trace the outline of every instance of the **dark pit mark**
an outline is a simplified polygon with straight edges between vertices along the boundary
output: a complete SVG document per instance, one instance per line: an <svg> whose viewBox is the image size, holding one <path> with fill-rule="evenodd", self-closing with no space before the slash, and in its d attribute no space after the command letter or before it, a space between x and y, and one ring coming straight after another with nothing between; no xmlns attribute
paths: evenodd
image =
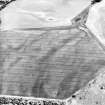
<svg viewBox="0 0 105 105"><path fill-rule="evenodd" d="M72 98L76 98L76 95L72 95Z"/></svg>

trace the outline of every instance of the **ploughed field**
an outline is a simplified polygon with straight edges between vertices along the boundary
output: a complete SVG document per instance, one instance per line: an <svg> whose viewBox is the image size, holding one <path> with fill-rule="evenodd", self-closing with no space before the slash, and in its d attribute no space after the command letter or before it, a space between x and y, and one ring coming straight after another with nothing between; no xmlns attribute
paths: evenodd
<svg viewBox="0 0 105 105"><path fill-rule="evenodd" d="M0 91L1 95L9 95L30 96L38 97L51 98L58 98L62 99L70 97L70 96L78 90L86 85L91 79L95 77L96 72L100 70L105 64L105 56L104 51L99 43L93 36L93 35L81 30L77 27L71 27L67 26L63 29L57 29L57 27L48 29L44 28L36 30L27 31L4 31L0 32L0 66Z"/></svg>

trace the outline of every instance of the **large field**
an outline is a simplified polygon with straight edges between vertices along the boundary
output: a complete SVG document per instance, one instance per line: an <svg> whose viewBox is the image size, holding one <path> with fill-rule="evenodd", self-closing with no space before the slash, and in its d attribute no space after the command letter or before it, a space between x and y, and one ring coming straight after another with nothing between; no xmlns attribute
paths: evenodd
<svg viewBox="0 0 105 105"><path fill-rule="evenodd" d="M99 89L104 90L104 86L105 52L105 48L102 42L98 38L95 32L90 29L86 27L85 22L87 18L88 10L89 8L79 14L79 15L72 19L72 24L65 25L57 23L57 21L53 22L49 22L44 20L42 18L34 21L29 18L26 19L26 11L22 10L22 15L16 13L14 7L12 9L8 7L7 9L4 9L4 14L2 11L1 19L3 23L0 32L0 97L3 95L7 95L15 96L24 96L23 100L28 98L24 97L31 97L29 99L33 97L39 99L44 103L43 99L45 98L49 101L54 98L54 105L56 104L57 99L62 99L60 102L65 101L66 98L66 105L71 104L71 98L77 98L76 100L81 103L87 105L93 103L97 104L97 102L104 102L100 98L104 99L104 92ZM43 9L48 12L47 16L55 16L55 18L61 19L60 22L66 22L62 20L71 15L68 14L70 13L75 15L78 14L74 8L73 12L69 7L65 8L56 9L57 14L49 14L49 11L46 10L46 5L42 6L42 8L38 8L39 4L34 6L39 10ZM35 8L33 7L27 7L27 5L21 5L21 7L29 10ZM96 77L98 81L94 80L92 84L87 83ZM94 19L90 16L89 19L90 24ZM98 77L98 72L101 72L102 76ZM80 90L80 92L75 95L74 94ZM17 13L21 13L18 10ZM58 103L61 104L65 104L65 103ZM72 15L70 18L74 17ZM85 88L87 90L84 90L84 86ZM0 98L0 103L2 99ZM15 28L14 30L14 26L16 26ZM59 10L62 9L62 11ZM43 20L39 21L41 19Z"/></svg>
<svg viewBox="0 0 105 105"><path fill-rule="evenodd" d="M1 58L3 59L1 65L2 76L1 77L1 88L2 86L1 94L7 95L36 96L34 97L56 98L67 98L73 94L75 92L86 85L92 78L94 78L95 74L100 68L104 66L105 62L104 55L105 57L104 52L99 43L95 41L96 40L92 38L92 36L85 32L75 27L75 28L66 27L64 30L49 29L45 31L46 30L35 30L27 32L27 31L21 32L23 31L6 31L1 33L1 47L2 45L1 54Z"/></svg>

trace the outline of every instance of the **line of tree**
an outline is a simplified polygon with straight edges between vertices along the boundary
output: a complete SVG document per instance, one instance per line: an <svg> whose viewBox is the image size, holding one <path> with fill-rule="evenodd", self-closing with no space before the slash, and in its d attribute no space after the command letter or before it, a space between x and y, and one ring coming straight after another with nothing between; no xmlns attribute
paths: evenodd
<svg viewBox="0 0 105 105"><path fill-rule="evenodd" d="M14 1L17 1L15 0L0 0L0 6L1 4L0 9L0 11L5 8L8 4Z"/></svg>

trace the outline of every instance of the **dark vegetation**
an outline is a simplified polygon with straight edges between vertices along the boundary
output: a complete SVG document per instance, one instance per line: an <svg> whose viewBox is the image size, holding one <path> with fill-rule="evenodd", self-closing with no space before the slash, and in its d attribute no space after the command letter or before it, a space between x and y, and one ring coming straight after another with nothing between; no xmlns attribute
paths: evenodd
<svg viewBox="0 0 105 105"><path fill-rule="evenodd" d="M103 0L92 0L91 4L92 3L93 4L101 2Z"/></svg>

